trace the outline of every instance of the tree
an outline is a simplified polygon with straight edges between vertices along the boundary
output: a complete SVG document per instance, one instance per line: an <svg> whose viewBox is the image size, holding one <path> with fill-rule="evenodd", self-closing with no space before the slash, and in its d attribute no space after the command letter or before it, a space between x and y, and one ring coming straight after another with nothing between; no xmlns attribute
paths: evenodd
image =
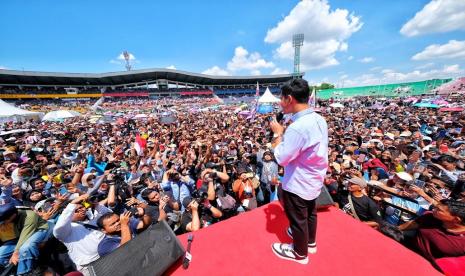
<svg viewBox="0 0 465 276"><path fill-rule="evenodd" d="M334 85L327 83L322 83L320 86L319 90L333 89L334 87Z"/></svg>
<svg viewBox="0 0 465 276"><path fill-rule="evenodd" d="M316 91L320 90L333 89L334 87L334 85L327 83L323 83L319 86L312 86L310 87L310 91L313 91L313 89L318 90Z"/></svg>

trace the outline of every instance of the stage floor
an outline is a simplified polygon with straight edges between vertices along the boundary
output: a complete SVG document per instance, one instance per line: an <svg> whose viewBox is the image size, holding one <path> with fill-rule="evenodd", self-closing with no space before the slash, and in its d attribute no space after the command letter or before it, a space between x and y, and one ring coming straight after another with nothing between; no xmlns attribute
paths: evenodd
<svg viewBox="0 0 465 276"><path fill-rule="evenodd" d="M318 213L318 227L317 236L318 252L314 255L309 255L310 261L306 266L290 261L280 259L271 252L271 244L275 242L290 242L291 240L285 233L288 223L282 208L278 203L272 203L255 210L230 219L201 230L194 233L194 240L191 248L192 260L187 270L183 269L180 261L166 273L170 275L302 275L397 275L441 275L426 260L392 240L334 208ZM178 237L187 249L187 234Z"/></svg>

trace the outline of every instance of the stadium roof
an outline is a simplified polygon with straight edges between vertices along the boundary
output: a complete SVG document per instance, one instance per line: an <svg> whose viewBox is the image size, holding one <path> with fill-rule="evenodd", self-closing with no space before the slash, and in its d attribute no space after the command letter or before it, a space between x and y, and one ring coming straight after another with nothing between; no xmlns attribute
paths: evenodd
<svg viewBox="0 0 465 276"><path fill-rule="evenodd" d="M0 85L40 85L44 86L48 85L59 86L120 86L129 84L146 83L155 83L159 80L165 80L171 82L187 83L191 84L207 86L224 85L251 85L259 82L260 84L273 83L283 83L293 78L293 74L270 75L254 76L214 76L169 69L142 69L142 70L102 73L62 73L42 72L28 71L0 70ZM303 77L304 73L300 73L299 77Z"/></svg>

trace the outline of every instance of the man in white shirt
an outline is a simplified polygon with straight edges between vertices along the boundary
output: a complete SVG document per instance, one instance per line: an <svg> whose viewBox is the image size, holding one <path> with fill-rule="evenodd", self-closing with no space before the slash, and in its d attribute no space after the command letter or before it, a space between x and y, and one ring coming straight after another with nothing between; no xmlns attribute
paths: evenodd
<svg viewBox="0 0 465 276"><path fill-rule="evenodd" d="M81 203L86 200L89 196L88 194L84 194L73 200L63 211L57 221L53 231L54 236L59 240L64 243L68 250L68 253L71 259L76 265L78 270L85 275L89 275L86 266L100 257L98 253L98 245L105 236L105 234L95 229L98 228L92 225L83 223L87 219L86 212L86 208Z"/></svg>
<svg viewBox="0 0 465 276"><path fill-rule="evenodd" d="M276 243L272 245L273 251L278 257L304 264L308 263L307 253L316 253L316 237L317 216L315 202L321 191L328 166L328 128L325 119L319 115L308 105L309 95L309 85L304 79L296 79L285 85L281 88L281 105L283 113L292 115L292 122L284 133L284 127L274 120L269 124L274 134L272 144L277 162L286 169L282 182L284 208L290 223L290 228L287 232L293 239L293 244L286 244Z"/></svg>

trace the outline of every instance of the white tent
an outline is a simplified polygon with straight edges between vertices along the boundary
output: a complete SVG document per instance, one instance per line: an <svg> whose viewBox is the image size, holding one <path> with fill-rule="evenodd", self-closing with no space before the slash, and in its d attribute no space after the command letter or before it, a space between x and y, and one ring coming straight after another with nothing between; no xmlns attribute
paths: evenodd
<svg viewBox="0 0 465 276"><path fill-rule="evenodd" d="M52 111L46 114L42 119L44 121L53 121L80 116L82 115L81 113L71 110L59 110L55 111Z"/></svg>
<svg viewBox="0 0 465 276"><path fill-rule="evenodd" d="M280 99L276 97L270 92L269 88L267 88L264 94L258 100L259 103L275 103L280 102Z"/></svg>
<svg viewBox="0 0 465 276"><path fill-rule="evenodd" d="M338 108L345 108L343 107L345 106L340 103L334 103L329 105L331 106L329 107Z"/></svg>
<svg viewBox="0 0 465 276"><path fill-rule="evenodd" d="M43 113L39 112L34 112L26 110L21 109L7 103L0 99L0 122L18 121L22 121L30 119L34 119L36 120L40 119L43 115Z"/></svg>

